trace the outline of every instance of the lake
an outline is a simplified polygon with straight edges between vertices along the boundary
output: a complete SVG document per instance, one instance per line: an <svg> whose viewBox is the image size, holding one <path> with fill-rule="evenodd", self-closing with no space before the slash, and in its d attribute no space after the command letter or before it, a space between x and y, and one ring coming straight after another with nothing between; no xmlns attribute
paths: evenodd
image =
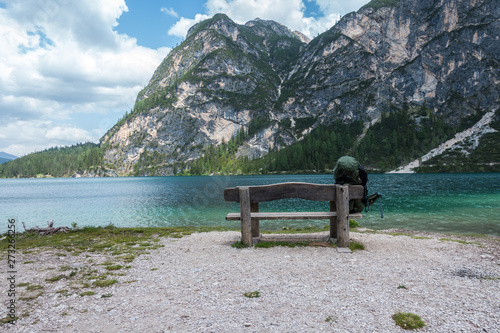
<svg viewBox="0 0 500 333"><path fill-rule="evenodd" d="M66 178L44 179L0 179L0 232L7 232L8 219L16 218L18 231L22 229L22 220L29 227L37 226L44 227L49 220L54 219L54 226L71 226L73 222L80 226L104 226L112 224L118 227L213 226L239 227L239 221L225 221L225 215L229 212L239 212L239 203L223 201L223 189L227 187L250 185L258 185L287 182L333 183L333 175L263 175L256 176L147 177L141 178ZM380 218L378 203L359 222L361 226L377 229L399 228L447 233L474 233L500 236L500 173L477 173L469 174L369 174L368 193L378 192L383 195L384 219ZM328 203L297 199L262 203L261 211L305 211L328 210ZM278 230L283 226L296 227L313 226L322 227L328 223L324 220L314 221L261 221L261 229L266 230Z"/></svg>

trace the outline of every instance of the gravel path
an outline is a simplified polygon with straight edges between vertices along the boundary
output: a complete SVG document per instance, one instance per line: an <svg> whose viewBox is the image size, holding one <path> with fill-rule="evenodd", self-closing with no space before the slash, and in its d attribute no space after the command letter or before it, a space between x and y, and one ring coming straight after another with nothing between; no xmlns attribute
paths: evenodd
<svg viewBox="0 0 500 333"><path fill-rule="evenodd" d="M82 296L69 287L65 279L51 283L44 282L46 277L55 275L55 270L68 265L74 269L83 269L90 257L95 264L106 260L105 255L91 254L59 257L52 252L22 255L21 262L35 261L18 267L18 281L44 285L43 294L31 301L18 301L17 310L20 317L15 326L4 324L0 329L4 332L404 332L391 318L396 312L411 312L419 315L428 325L418 332L500 332L500 238L460 238L470 243L441 240L442 235L427 234L425 239L381 233L351 233L351 238L365 245L366 250L349 254L337 252L335 248L319 247L234 249L230 245L241 238L238 232L195 233L179 239L163 238L164 247L136 258L124 275L115 276L119 283L103 288L94 288L96 295ZM260 291L260 298L247 298L243 293ZM6 310L2 307L2 318Z"/></svg>

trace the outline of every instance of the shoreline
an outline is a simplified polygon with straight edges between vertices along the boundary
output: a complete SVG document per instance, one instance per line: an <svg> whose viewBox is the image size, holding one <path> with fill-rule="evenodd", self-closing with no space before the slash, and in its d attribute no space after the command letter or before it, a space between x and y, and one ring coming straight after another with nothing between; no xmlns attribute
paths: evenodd
<svg viewBox="0 0 500 333"><path fill-rule="evenodd" d="M333 175L333 171L316 172L308 170L303 172L286 172L262 173L234 174L230 173L194 174L157 175L148 176L148 175L101 175L87 175L76 172L70 175L64 176L57 176L38 174L36 176L24 177L0 177L0 179L57 179L86 178L142 178L165 177L212 177L216 176L220 177L243 176L258 176L301 175ZM368 175L382 175L421 174L487 174L500 173L500 171L479 171L457 172L419 172L415 171L411 172L406 172L397 169L388 171L367 170L369 171Z"/></svg>
<svg viewBox="0 0 500 333"><path fill-rule="evenodd" d="M346 254L329 247L285 247L236 249L230 246L241 238L239 231L213 231L166 237L152 235L156 242L140 242L133 247L147 247L146 243L159 245L131 258L131 253L67 252L62 248L20 250L18 254L18 319L14 328L9 324L0 325L7 332L55 330L63 332L134 332L138 331L165 332L205 331L222 332L309 332L332 331L349 332L370 331L403 332L391 318L397 312L410 312L419 315L427 325L420 332L448 331L491 332L500 330L500 306L498 299L500 280L500 237L481 237L450 235L394 229L381 231L360 228L351 232L351 239L364 245L365 249ZM259 291L260 297L248 298L243 294ZM117 282L102 286L103 282L113 280ZM6 309L2 307L0 314L4 317Z"/></svg>
<svg viewBox="0 0 500 333"><path fill-rule="evenodd" d="M459 241L465 239L477 239L497 241L500 242L500 235L492 234L469 233L440 232L421 230L417 230L400 228L374 229L367 227L359 226L350 228L350 233L360 233L387 234L395 236L411 236L433 237L446 238L451 237L458 238L454 241ZM126 227L116 226L111 224L100 226L77 226L76 229L72 227L68 227L67 231L72 232L90 230L97 230L110 228L118 230L135 230L139 229L150 230L166 230L173 229L185 232L192 233L219 232L240 232L240 228L233 228L220 225L218 226L203 226L199 227L191 226L169 226L165 227L147 226ZM318 227L308 227L293 229L293 228L269 230L261 227L261 234L294 235L320 233L329 233L329 225L322 228ZM16 235L26 235L31 233L27 230L18 231L16 228ZM0 242L6 238L8 232L0 233ZM65 232L61 232L60 235L66 234Z"/></svg>

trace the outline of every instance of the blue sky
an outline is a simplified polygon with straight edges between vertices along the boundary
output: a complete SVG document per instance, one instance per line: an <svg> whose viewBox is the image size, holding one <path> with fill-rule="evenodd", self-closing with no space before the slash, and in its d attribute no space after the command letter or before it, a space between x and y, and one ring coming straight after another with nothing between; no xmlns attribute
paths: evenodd
<svg viewBox="0 0 500 333"><path fill-rule="evenodd" d="M180 17L188 17L193 16L193 13L205 13L204 1L192 1L126 1L128 8L128 12L124 12L118 20L118 25L115 30L133 37L137 38L139 45L156 49L163 46L174 47L178 43L182 42L183 38L177 36L169 35L168 30L178 21Z"/></svg>
<svg viewBox="0 0 500 333"><path fill-rule="evenodd" d="M298 30L312 38L327 30L344 14L357 10L369 0L186 0L182 1L164 0L81 0L77 1L61 0L42 1L36 0L0 0L0 101L0 150L18 156L56 146L65 146L88 141L97 142L108 129L133 106L137 94L148 82L156 68L172 49L181 42L192 25L219 12L226 14L237 23L243 24L256 18L275 20L294 30Z"/></svg>

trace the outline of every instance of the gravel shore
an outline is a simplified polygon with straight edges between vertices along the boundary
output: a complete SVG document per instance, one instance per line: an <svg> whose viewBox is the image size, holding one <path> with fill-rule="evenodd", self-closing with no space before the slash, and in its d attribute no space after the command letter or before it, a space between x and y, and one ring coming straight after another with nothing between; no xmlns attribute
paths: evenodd
<svg viewBox="0 0 500 333"><path fill-rule="evenodd" d="M239 232L220 232L198 233L183 237L162 239L164 246L136 258L127 269L122 269L113 277L119 282L111 286L91 289L95 295L80 296L83 290L70 286L66 278L50 283L44 279L60 273L61 267L71 267L64 274L93 267L100 271L106 255L83 253L78 256L60 256L53 250L18 255L18 295L28 299L17 301L17 320L15 324L3 324L0 328L3 332L406 332L391 319L396 312L409 312L419 315L427 325L418 332L500 332L500 238L486 237L476 238L417 233L407 235L367 232L351 232L351 238L365 245L365 250L339 254L334 247L285 247L237 249L230 246L241 238ZM42 286L39 290L27 291L22 282ZM2 278L3 296L7 298L6 278ZM244 293L260 292L260 297L248 298ZM5 317L6 309L3 305L0 314Z"/></svg>

